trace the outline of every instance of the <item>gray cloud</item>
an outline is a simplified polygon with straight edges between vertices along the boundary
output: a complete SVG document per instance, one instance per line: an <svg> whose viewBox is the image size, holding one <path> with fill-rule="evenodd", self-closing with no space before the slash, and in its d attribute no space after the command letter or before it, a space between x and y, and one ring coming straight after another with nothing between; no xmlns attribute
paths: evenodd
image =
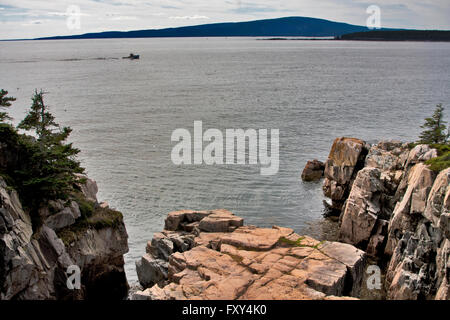
<svg viewBox="0 0 450 320"><path fill-rule="evenodd" d="M274 12L279 11L275 8L266 7L252 6L240 6L240 7L232 9L230 11L237 14L250 14L266 12Z"/></svg>

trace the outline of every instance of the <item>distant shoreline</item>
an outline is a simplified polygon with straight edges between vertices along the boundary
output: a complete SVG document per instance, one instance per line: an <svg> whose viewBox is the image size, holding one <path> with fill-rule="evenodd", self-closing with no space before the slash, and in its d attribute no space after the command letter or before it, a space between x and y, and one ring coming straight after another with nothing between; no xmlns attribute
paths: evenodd
<svg viewBox="0 0 450 320"><path fill-rule="evenodd" d="M336 38L334 37L310 37L312 38L302 37L291 38L283 37L274 37L270 38L259 38L255 40L268 41L288 41L286 40L292 41L296 41L301 40L306 41L310 40L319 41L325 41L336 40Z"/></svg>
<svg viewBox="0 0 450 320"><path fill-rule="evenodd" d="M362 38L356 39L340 39L336 38L330 39L324 39L314 38L310 39L294 38L267 38L265 39L257 39L255 40L266 41L348 41L355 41L353 42L360 41L381 42L450 42L450 40L422 40L406 39L400 40L402 39L392 40L379 38L379 39Z"/></svg>
<svg viewBox="0 0 450 320"><path fill-rule="evenodd" d="M273 41L294 40L309 40L322 41L327 40L350 41L373 41L396 42L450 42L450 31L426 30L376 30L374 31L370 31L345 34L341 36L331 37L275 37L260 39L259 40Z"/></svg>
<svg viewBox="0 0 450 320"><path fill-rule="evenodd" d="M450 42L450 31L428 30L388 30L390 31L382 30L373 30L375 31L362 32L358 32L354 33L346 34L336 37L336 40L366 41L410 41L433 42Z"/></svg>

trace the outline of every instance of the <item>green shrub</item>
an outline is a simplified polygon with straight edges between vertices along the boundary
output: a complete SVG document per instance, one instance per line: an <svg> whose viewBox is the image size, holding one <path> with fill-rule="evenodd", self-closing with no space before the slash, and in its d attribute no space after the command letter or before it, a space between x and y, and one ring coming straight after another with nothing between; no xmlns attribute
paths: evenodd
<svg viewBox="0 0 450 320"><path fill-rule="evenodd" d="M72 130L68 127L61 128L55 121L54 116L50 113L48 107L43 100L44 93L36 91L32 99L32 104L25 118L19 123L18 128L23 130L30 131L34 134L35 138L31 139L29 138L23 139L22 143L28 152L28 159L25 159L26 164L21 169L17 171L17 177L20 182L21 190L25 199L30 202L30 206L35 210L42 202L46 203L48 200L67 199L73 190L73 186L77 181L76 173L82 173L84 170L76 159L79 150L73 147L71 143L65 143Z"/></svg>
<svg viewBox="0 0 450 320"><path fill-rule="evenodd" d="M447 151L441 155L436 158L431 159L425 162L426 164L430 166L430 169L436 172L439 172L450 167L450 151Z"/></svg>
<svg viewBox="0 0 450 320"><path fill-rule="evenodd" d="M0 142L6 145L4 157L6 161L4 166L0 168L0 172L10 186L17 190L21 199L24 209L28 211L33 222L33 230L37 229L41 223L38 211L40 207L47 204L49 200L67 200L74 191L74 184L78 182L77 173L83 173L84 169L80 165L76 158L79 150L73 147L71 143L66 142L71 132L70 127L61 127L56 122L48 107L44 102L43 97L44 93L36 91L32 99L32 104L25 118L20 122L18 129L31 131L34 135L19 134L16 129L2 121L11 119L3 109L8 108L15 99L7 96L9 92L0 89ZM93 207L82 202L81 207L86 216L92 213Z"/></svg>
<svg viewBox="0 0 450 320"><path fill-rule="evenodd" d="M0 90L0 109L2 109L7 108L11 106L11 102L15 101L16 99L12 97L8 97L8 91L1 89ZM10 120L11 119L7 113L8 112L0 112L0 122L2 122L6 120Z"/></svg>
<svg viewBox="0 0 450 320"><path fill-rule="evenodd" d="M443 111L444 113L444 108L441 104L437 105L432 117L425 119L425 123L420 127L425 130L420 134L418 143L429 144L447 144L449 136L449 132L446 126L446 121L442 120L444 119Z"/></svg>
<svg viewBox="0 0 450 320"><path fill-rule="evenodd" d="M450 144L431 144L430 147L436 149L438 153L439 156L445 155L446 153L450 152Z"/></svg>

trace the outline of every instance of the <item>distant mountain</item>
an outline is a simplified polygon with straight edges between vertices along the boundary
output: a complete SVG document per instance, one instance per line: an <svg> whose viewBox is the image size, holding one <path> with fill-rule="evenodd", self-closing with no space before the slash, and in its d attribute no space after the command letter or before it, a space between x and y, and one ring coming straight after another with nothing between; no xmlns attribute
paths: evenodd
<svg viewBox="0 0 450 320"><path fill-rule="evenodd" d="M126 32L114 31L68 36L60 36L41 38L35 40L52 39L88 39L111 38L136 38L159 37L235 37L239 36L246 37L255 37L260 36L265 37L288 36L293 37L297 36L308 37L321 37L340 36L344 34L367 31L370 30L366 27L320 19L304 17L288 17L284 18L231 23L218 23L174 28L131 31Z"/></svg>

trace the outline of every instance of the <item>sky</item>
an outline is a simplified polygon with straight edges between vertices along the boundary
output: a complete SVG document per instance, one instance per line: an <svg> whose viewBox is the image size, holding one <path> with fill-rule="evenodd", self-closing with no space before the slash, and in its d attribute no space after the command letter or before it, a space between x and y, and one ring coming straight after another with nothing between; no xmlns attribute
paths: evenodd
<svg viewBox="0 0 450 320"><path fill-rule="evenodd" d="M71 35L91 32L154 29L221 22L233 22L292 16L314 17L360 25L365 25L369 15L366 11L369 6L374 5L380 7L381 27L450 30L450 0L279 0L158 0L152 1L138 0L0 0L0 39L21 39L60 35Z"/></svg>

